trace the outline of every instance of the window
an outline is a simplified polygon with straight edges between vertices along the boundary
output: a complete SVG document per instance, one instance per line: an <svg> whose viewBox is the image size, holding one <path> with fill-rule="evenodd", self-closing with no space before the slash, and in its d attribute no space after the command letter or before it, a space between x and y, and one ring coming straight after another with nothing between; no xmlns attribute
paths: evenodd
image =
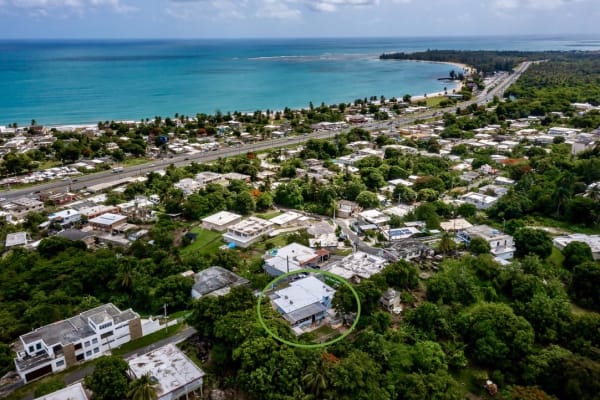
<svg viewBox="0 0 600 400"><path fill-rule="evenodd" d="M98 352L100 351L99 348L94 348L93 353L94 351L94 354L100 353Z"/></svg>
<svg viewBox="0 0 600 400"><path fill-rule="evenodd" d="M34 346L29 346L29 352L32 353L34 352Z"/></svg>
<svg viewBox="0 0 600 400"><path fill-rule="evenodd" d="M85 347L89 347L90 345L90 341L86 341L84 344Z"/></svg>
<svg viewBox="0 0 600 400"><path fill-rule="evenodd" d="M99 325L98 329L101 330L108 328L111 326L112 326L112 321Z"/></svg>
<svg viewBox="0 0 600 400"><path fill-rule="evenodd" d="M76 360L79 361L83 360L84 358L84 354L80 354L76 356Z"/></svg>
<svg viewBox="0 0 600 400"><path fill-rule="evenodd" d="M64 365L65 364L64 360L60 360L56 362L56 367L60 367Z"/></svg>
<svg viewBox="0 0 600 400"><path fill-rule="evenodd" d="M82 344L81 343L77 343L74 347L75 350L80 350L82 348Z"/></svg>
<svg viewBox="0 0 600 400"><path fill-rule="evenodd" d="M101 335L101 339L104 339L108 337L113 335L113 332L111 331L109 332L107 332Z"/></svg>
<svg viewBox="0 0 600 400"><path fill-rule="evenodd" d="M98 339L96 338L95 337L92 341L92 344L97 344L98 343Z"/></svg>
<svg viewBox="0 0 600 400"><path fill-rule="evenodd" d="M40 350L42 346L41 343L37 343L36 346L36 350Z"/></svg>
<svg viewBox="0 0 600 400"><path fill-rule="evenodd" d="M92 351L86 351L85 356L88 357L92 355Z"/></svg>

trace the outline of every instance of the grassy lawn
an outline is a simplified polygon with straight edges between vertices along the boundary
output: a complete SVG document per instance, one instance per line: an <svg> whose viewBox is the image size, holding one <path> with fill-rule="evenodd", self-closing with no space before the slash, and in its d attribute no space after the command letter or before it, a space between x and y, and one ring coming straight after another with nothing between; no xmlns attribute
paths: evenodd
<svg viewBox="0 0 600 400"><path fill-rule="evenodd" d="M552 247L552 254L548 257L548 261L553 264L557 267L561 267L563 263L564 259L564 257L560 251L556 247Z"/></svg>
<svg viewBox="0 0 600 400"><path fill-rule="evenodd" d="M574 225L567 222L562 221L558 221L554 219L540 216L536 215L537 216L530 216L525 223L537 226L552 227L556 228L561 229L567 232L574 232L588 234L600 234L600 227L589 227L578 225Z"/></svg>
<svg viewBox="0 0 600 400"><path fill-rule="evenodd" d="M428 108L429 107L438 107L441 101L446 99L446 97L442 96L439 96L435 97L428 97L426 100Z"/></svg>
<svg viewBox="0 0 600 400"><path fill-rule="evenodd" d="M201 228L194 228L190 231L198 235L195 241L189 245L181 249L181 255L184 256L191 254L196 254L201 255L213 253L223 244L222 233L203 229Z"/></svg>
<svg viewBox="0 0 600 400"><path fill-rule="evenodd" d="M257 217L269 220L283 213L279 212L281 211L275 210L277 211L273 211L261 214L256 214Z"/></svg>
<svg viewBox="0 0 600 400"><path fill-rule="evenodd" d="M143 158L127 158L122 162L122 166L133 166L145 164L151 161L151 159L145 158L141 157Z"/></svg>
<svg viewBox="0 0 600 400"><path fill-rule="evenodd" d="M112 350L112 354L118 356L122 355L129 352L139 349L152 344L160 340L168 338L178 333L183 329L185 324L178 324L168 328L168 330L162 329L158 331L151 334L130 342L124 344L120 347Z"/></svg>

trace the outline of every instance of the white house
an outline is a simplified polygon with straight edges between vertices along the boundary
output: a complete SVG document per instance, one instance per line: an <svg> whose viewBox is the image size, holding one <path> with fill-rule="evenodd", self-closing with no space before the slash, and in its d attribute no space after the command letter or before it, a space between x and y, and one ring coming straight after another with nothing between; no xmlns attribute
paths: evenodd
<svg viewBox="0 0 600 400"><path fill-rule="evenodd" d="M227 228L227 232L223 234L223 238L226 242L235 244L237 247L247 248L261 239L263 235L267 235L273 230L274 224L269 221L256 217L251 217Z"/></svg>
<svg viewBox="0 0 600 400"><path fill-rule="evenodd" d="M130 309L122 311L112 304L108 303L85 312L77 316L41 327L20 336L17 346L17 356L15 360L16 370L23 380L27 382L48 374L66 369L80 362L100 357L111 349L143 336L142 327L139 315Z"/></svg>
<svg viewBox="0 0 600 400"><path fill-rule="evenodd" d="M563 236L557 237L553 239L553 243L558 249L562 251L566 245L572 242L581 242L587 244L590 248L592 252L593 259L597 261L600 260L600 235L589 235L576 233L567 236Z"/></svg>
<svg viewBox="0 0 600 400"><path fill-rule="evenodd" d="M341 260L328 266L328 271L349 280L350 279L368 279L373 275L382 271L387 264L387 262L384 258L377 256L368 254L361 251L358 251L347 256Z"/></svg>
<svg viewBox="0 0 600 400"><path fill-rule="evenodd" d="M320 280L313 276L310 276L291 282L289 286L276 292L270 296L273 305L294 328L300 328L310 326L318 326L327 315L327 311L331 305L335 290Z"/></svg>
<svg viewBox="0 0 600 400"><path fill-rule="evenodd" d="M297 243L292 243L279 249L274 249L267 252L264 257L264 268L266 273L273 276L278 276L288 272L292 272L296 270L313 266L322 261L325 256L328 252L313 249Z"/></svg>
<svg viewBox="0 0 600 400"><path fill-rule="evenodd" d="M81 382L71 385L57 391L44 395L35 399L36 400L87 400L89 399L85 390Z"/></svg>
<svg viewBox="0 0 600 400"><path fill-rule="evenodd" d="M78 222L81 220L81 215L79 211L72 209L67 209L65 210L58 211L49 215L48 218L49 221L58 223L62 226L68 226Z"/></svg>
<svg viewBox="0 0 600 400"><path fill-rule="evenodd" d="M203 378L205 373L180 350L172 343L148 353L129 360L129 371L133 378L139 378L144 375L149 374L156 383L153 387L156 392L158 400L174 400L182 398L187 398L189 394L197 390L202 394Z"/></svg>
<svg viewBox="0 0 600 400"><path fill-rule="evenodd" d="M468 244L472 238L478 237L486 241L490 245L491 253L494 257L500 260L508 260L512 259L515 251L514 240L512 236L501 232L487 225L478 225L467 228L464 231L458 232L457 237L461 240Z"/></svg>
<svg viewBox="0 0 600 400"><path fill-rule="evenodd" d="M236 224L242 220L242 216L231 212L225 211L221 211L217 213L202 219L202 227L205 229L219 231L225 231L230 226Z"/></svg>
<svg viewBox="0 0 600 400"><path fill-rule="evenodd" d="M461 200L465 202L473 205L479 210L483 210L487 209L497 202L498 198L479 193L470 192L461 196Z"/></svg>

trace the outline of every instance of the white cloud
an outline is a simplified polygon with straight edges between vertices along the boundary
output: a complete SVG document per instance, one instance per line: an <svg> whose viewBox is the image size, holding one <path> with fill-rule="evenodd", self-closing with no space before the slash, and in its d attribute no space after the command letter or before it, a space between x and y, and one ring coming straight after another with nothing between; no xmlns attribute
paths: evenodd
<svg viewBox="0 0 600 400"><path fill-rule="evenodd" d="M258 9L255 16L262 18L285 19L295 19L300 18L301 14L300 10L290 6L289 4L283 1L279 0L263 0Z"/></svg>
<svg viewBox="0 0 600 400"><path fill-rule="evenodd" d="M13 9L27 12L31 15L43 17L48 16L51 11L56 10L60 12L69 12L81 14L87 9L92 8L107 8L119 13L125 13L135 10L135 8L123 3L122 0L3 0L0 4L0 6L9 7Z"/></svg>
<svg viewBox="0 0 600 400"><path fill-rule="evenodd" d="M568 5L585 2L590 0L495 0L493 3L493 8L498 11L510 11L519 9L542 10L553 10Z"/></svg>
<svg viewBox="0 0 600 400"><path fill-rule="evenodd" d="M136 8L122 3L121 0L90 0L90 4L95 7L105 7L113 9L116 13L126 13L138 10Z"/></svg>

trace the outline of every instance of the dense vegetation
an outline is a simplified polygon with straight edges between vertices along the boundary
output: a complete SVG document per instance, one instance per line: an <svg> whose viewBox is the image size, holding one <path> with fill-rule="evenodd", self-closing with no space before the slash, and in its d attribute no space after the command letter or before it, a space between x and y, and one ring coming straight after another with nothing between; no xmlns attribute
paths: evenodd
<svg viewBox="0 0 600 400"><path fill-rule="evenodd" d="M500 51L482 50L478 51L456 50L426 50L428 51L409 53L385 53L380 56L381 59L417 60L443 62L456 62L469 65L475 68L480 72L485 74L492 73L496 71L512 71L515 66L526 60L534 61L537 60L552 60L556 61L573 60L573 61L592 60L596 59L600 56L600 52L590 51L573 51L569 52L559 51L545 51L541 52L519 51Z"/></svg>

